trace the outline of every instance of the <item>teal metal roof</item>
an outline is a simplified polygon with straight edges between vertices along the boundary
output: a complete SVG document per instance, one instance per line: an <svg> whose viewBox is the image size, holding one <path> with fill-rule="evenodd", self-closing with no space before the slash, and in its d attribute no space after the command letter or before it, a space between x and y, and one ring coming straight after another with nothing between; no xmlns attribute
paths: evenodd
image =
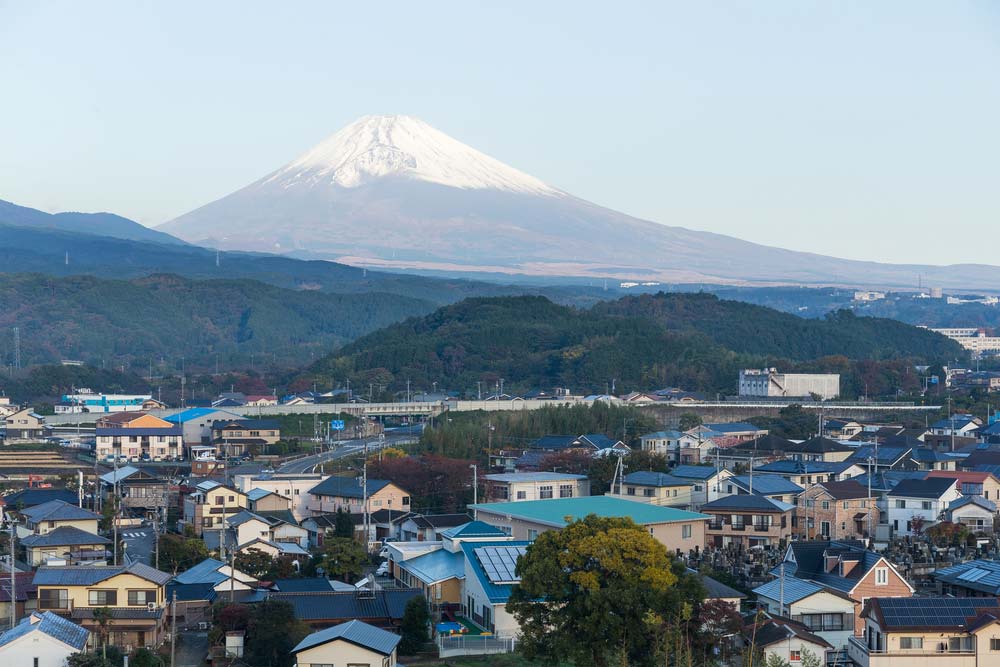
<svg viewBox="0 0 1000 667"><path fill-rule="evenodd" d="M532 543L528 541L510 541L508 542L488 542L484 543L468 542L462 543L462 548L465 558L491 603L495 604L504 603L509 599L514 583L493 583L485 570L481 561L475 552L477 548L486 547L496 547L508 549L526 548Z"/></svg>
<svg viewBox="0 0 1000 667"><path fill-rule="evenodd" d="M710 519L708 515L672 508L664 507L606 496L581 497L499 503L491 503L472 505L474 509L560 527L567 525L567 517L571 520L580 520L591 514L601 517L629 517L639 525L666 523Z"/></svg>
<svg viewBox="0 0 1000 667"><path fill-rule="evenodd" d="M398 563L398 566L428 585L454 578L464 579L465 573L465 559L462 553L453 553L445 549L441 549Z"/></svg>
<svg viewBox="0 0 1000 667"><path fill-rule="evenodd" d="M441 533L442 536L451 539L487 538L498 537L504 537L507 535L502 530L483 521L471 521L448 529Z"/></svg>

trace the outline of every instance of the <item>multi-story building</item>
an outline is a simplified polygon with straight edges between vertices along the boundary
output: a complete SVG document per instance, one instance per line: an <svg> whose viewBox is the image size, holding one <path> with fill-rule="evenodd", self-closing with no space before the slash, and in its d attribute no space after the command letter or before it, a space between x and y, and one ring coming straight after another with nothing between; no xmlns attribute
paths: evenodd
<svg viewBox="0 0 1000 667"><path fill-rule="evenodd" d="M671 463L679 465L697 465L703 462L716 446L713 440L684 432L680 431L657 431L640 436L641 450L666 456Z"/></svg>
<svg viewBox="0 0 1000 667"><path fill-rule="evenodd" d="M774 367L763 369L745 369L740 371L739 380L739 397L792 398L805 398L815 395L824 400L836 398L840 395L840 374L806 374L778 373Z"/></svg>
<svg viewBox="0 0 1000 667"><path fill-rule="evenodd" d="M410 497L409 493L387 480L367 479L367 486L363 489L361 477L354 478L331 476L311 488L308 492L307 507L310 513L323 514L345 509L351 513L358 514L365 512L365 495L367 495L368 513L383 509L410 511Z"/></svg>
<svg viewBox="0 0 1000 667"><path fill-rule="evenodd" d="M24 408L5 417L5 434L4 439L9 442L19 440L39 440L45 436L45 417L38 414L31 408Z"/></svg>
<svg viewBox="0 0 1000 667"><path fill-rule="evenodd" d="M240 419L240 415L223 410L212 408L190 408L163 418L167 421L177 424L181 427L183 443L186 447L211 445L212 439L212 425L216 422L231 419Z"/></svg>
<svg viewBox="0 0 1000 667"><path fill-rule="evenodd" d="M995 598L887 598L875 597L869 600L862 615L865 624L861 636L852 637L848 644L848 655L857 667L924 667L930 665L945 667L976 667L1000 664L1000 602Z"/></svg>
<svg viewBox="0 0 1000 667"><path fill-rule="evenodd" d="M55 414L90 413L112 413L130 411L141 411L163 406L152 399L150 394L137 395L127 394L107 394L82 391L78 393L63 395L59 403L54 406Z"/></svg>
<svg viewBox="0 0 1000 667"><path fill-rule="evenodd" d="M734 545L740 545L745 548L760 546L776 545L783 540L788 540L792 530L793 505L754 494L743 494L723 497L701 506L699 511L712 517L706 526L707 545L718 548Z"/></svg>
<svg viewBox="0 0 1000 667"><path fill-rule="evenodd" d="M109 556L107 548L112 542L98 534L100 515L60 500L53 500L24 510L20 512L25 520L23 529L32 532L21 536L20 543L25 552L25 560L34 567L50 562L62 562L78 565L104 564Z"/></svg>
<svg viewBox="0 0 1000 667"><path fill-rule="evenodd" d="M853 461L834 462L781 460L764 464L754 468L754 475L774 475L781 476L804 488L816 483L849 479L864 473L866 468Z"/></svg>
<svg viewBox="0 0 1000 667"><path fill-rule="evenodd" d="M585 475L551 472L526 472L522 473L489 474L484 476L486 483L486 497L488 502L499 502L533 500L552 498L590 496L590 479Z"/></svg>
<svg viewBox="0 0 1000 667"><path fill-rule="evenodd" d="M877 504L877 494L854 480L823 482L811 486L803 492L796 507L795 534L804 539L840 540L862 538L871 535L879 522L879 510Z"/></svg>
<svg viewBox="0 0 1000 667"><path fill-rule="evenodd" d="M109 643L127 652L142 647L156 648L162 643L167 627L166 603L164 589L171 576L141 563L135 563L128 566L42 567L37 570L33 583L37 587L39 611L50 611L70 619L93 633L103 633L106 626ZM95 612L99 608L107 608L110 612L106 625Z"/></svg>
<svg viewBox="0 0 1000 667"><path fill-rule="evenodd" d="M153 516L159 513L161 508L166 508L170 502L171 496L177 495L171 492L171 486L167 480L151 473L146 470L127 465L100 476L100 484L105 497L117 493L121 507L132 509L140 509L146 511L149 516Z"/></svg>
<svg viewBox="0 0 1000 667"><path fill-rule="evenodd" d="M311 490L328 478L328 475L313 473L264 473L253 475L242 475L238 474L233 476L233 483L236 488L245 493L266 491L271 492L288 499L288 508L297 519L301 520L313 513L310 506L316 501L310 494Z"/></svg>
<svg viewBox="0 0 1000 667"><path fill-rule="evenodd" d="M973 328L934 328L930 330L955 340L964 348L976 354L989 354L1000 353L1000 337L989 336L985 329Z"/></svg>
<svg viewBox="0 0 1000 667"><path fill-rule="evenodd" d="M194 492L184 498L184 524L191 526L197 536L202 536L208 531L215 531L219 534L226 530L226 520L247 508L248 501L246 494L238 490L207 479L196 485Z"/></svg>
<svg viewBox="0 0 1000 667"><path fill-rule="evenodd" d="M96 456L99 461L122 459L134 462L143 460L162 461L179 459L183 454L182 431L180 426L143 412L117 412L102 417L97 420L95 432L96 442Z"/></svg>
<svg viewBox="0 0 1000 667"><path fill-rule="evenodd" d="M677 477L666 473L647 471L636 471L623 476L619 482L613 484L610 491L605 495L662 506L675 507L686 509L692 507L692 488L696 485L693 481Z"/></svg>
<svg viewBox="0 0 1000 667"><path fill-rule="evenodd" d="M269 419L228 419L214 422L211 427L211 438L219 453L224 456L236 456L241 455L251 450L260 451L264 447L277 443L281 439L280 424L277 420Z"/></svg>
<svg viewBox="0 0 1000 667"><path fill-rule="evenodd" d="M962 496L958 486L958 481L950 478L932 478L928 479L906 479L900 482L886 494L887 504L887 520L895 535L913 535L916 529L925 530L940 520L952 502Z"/></svg>
<svg viewBox="0 0 1000 667"><path fill-rule="evenodd" d="M706 503L737 492L736 488L730 480L733 475L732 471L725 468L700 465L680 465L671 469L670 474L674 477L691 481L691 509L696 511Z"/></svg>

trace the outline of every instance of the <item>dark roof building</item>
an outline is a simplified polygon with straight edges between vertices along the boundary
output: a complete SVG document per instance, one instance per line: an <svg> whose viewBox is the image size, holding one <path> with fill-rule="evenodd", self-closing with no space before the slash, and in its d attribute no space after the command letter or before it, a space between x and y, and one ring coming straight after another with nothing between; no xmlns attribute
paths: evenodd
<svg viewBox="0 0 1000 667"><path fill-rule="evenodd" d="M282 600L291 604L298 619L308 624L316 626L329 626L356 619L384 629L392 629L398 626L402 619L406 604L410 599L422 595L419 589L392 589L390 590L364 590L352 592L310 592L296 593L272 592L267 594L267 599Z"/></svg>
<svg viewBox="0 0 1000 667"><path fill-rule="evenodd" d="M359 620L353 620L348 622L310 634L306 637L292 650L293 654L334 641L342 640L385 656L391 656L401 640L401 636L363 622Z"/></svg>
<svg viewBox="0 0 1000 667"><path fill-rule="evenodd" d="M308 491L311 495L345 498L364 498L364 493L360 477L354 478L331 476ZM390 484L389 480L367 479L367 493L369 497Z"/></svg>

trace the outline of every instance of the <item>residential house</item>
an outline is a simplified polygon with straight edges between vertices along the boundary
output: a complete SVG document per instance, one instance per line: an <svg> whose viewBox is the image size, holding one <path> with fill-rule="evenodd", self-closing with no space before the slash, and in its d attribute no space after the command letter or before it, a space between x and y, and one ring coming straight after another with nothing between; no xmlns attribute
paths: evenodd
<svg viewBox="0 0 1000 667"><path fill-rule="evenodd" d="M590 496L590 479L585 475L551 472L527 472L522 473L489 474L484 476L486 483L486 497L488 502L498 502L532 500L560 497Z"/></svg>
<svg viewBox="0 0 1000 667"><path fill-rule="evenodd" d="M314 499L310 496L310 490L328 478L327 475L312 473L283 473L241 474L237 471L232 476L233 484L236 488L248 494L255 490L259 493L263 491L268 491L288 499L289 503L288 508L298 520L302 520L314 512L309 508ZM272 506L279 501L272 499L263 502Z"/></svg>
<svg viewBox="0 0 1000 667"><path fill-rule="evenodd" d="M41 567L36 572L34 582L37 587L39 611L51 611L70 619L92 632L102 630L94 611L99 608L110 608L110 617L107 626L110 643L126 651L141 647L159 647L167 627L166 603L164 586L170 580L171 576L139 562L128 566Z"/></svg>
<svg viewBox="0 0 1000 667"><path fill-rule="evenodd" d="M802 624L782 617L767 617L754 620L743 629L743 639L745 644L751 644L761 651L761 664L785 664L796 665L801 664L804 656L810 653L822 660L827 650L833 648L823 638L811 632Z"/></svg>
<svg viewBox="0 0 1000 667"><path fill-rule="evenodd" d="M911 460L915 463L918 470L937 471L954 471L957 467L957 457L948 452L926 447L914 447L911 451L910 456Z"/></svg>
<svg viewBox="0 0 1000 667"><path fill-rule="evenodd" d="M464 591L466 612L471 619L482 628L500 637L514 637L520 634L520 627L514 616L507 611L506 605L514 586L521 582L516 570L516 564L519 558L525 554L530 541L515 541L498 543L470 541L460 543L465 557ZM567 501L530 501L524 504Z"/></svg>
<svg viewBox="0 0 1000 667"><path fill-rule="evenodd" d="M725 468L708 466L679 465L670 469L670 474L674 477L691 481L691 509L697 511L703 504L724 496L736 493L735 487L728 480L733 476L733 472Z"/></svg>
<svg viewBox="0 0 1000 667"><path fill-rule="evenodd" d="M991 597L1000 598L1000 562L995 560L977 559L933 571L930 576L939 584L939 593L953 597Z"/></svg>
<svg viewBox="0 0 1000 667"><path fill-rule="evenodd" d="M854 420L838 418L828 418L823 420L822 427L822 432L830 438L841 440L848 440L863 432L864 426L860 423Z"/></svg>
<svg viewBox="0 0 1000 667"><path fill-rule="evenodd" d="M372 512L382 509L409 511L410 505L410 494L388 480L368 479L364 489L360 477L355 478L331 476L308 489L307 508L311 514L333 513L342 508L352 513L364 513L365 509L365 498L367 494L367 511Z"/></svg>
<svg viewBox="0 0 1000 667"><path fill-rule="evenodd" d="M46 436L45 417L34 412L32 408L24 408L5 417L5 441L10 442L24 440L40 440Z"/></svg>
<svg viewBox="0 0 1000 667"><path fill-rule="evenodd" d="M47 611L42 613L34 612L0 635L0 662L11 667L19 666L32 667L65 667L69 656L85 651L90 638L90 631L54 613Z"/></svg>
<svg viewBox="0 0 1000 667"><path fill-rule="evenodd" d="M696 485L692 480L676 477L667 473L647 471L637 471L625 475L612 486L607 496L636 501L662 506L684 508L690 508L692 504L692 488Z"/></svg>
<svg viewBox="0 0 1000 667"><path fill-rule="evenodd" d="M0 420L19 411L21 406L12 403L10 397L4 396L0 396Z"/></svg>
<svg viewBox="0 0 1000 667"><path fill-rule="evenodd" d="M804 488L815 483L827 481L839 481L852 478L865 472L867 469L850 461L835 462L780 460L758 466L753 469L755 476L764 474L782 476L794 483Z"/></svg>
<svg viewBox="0 0 1000 667"><path fill-rule="evenodd" d="M57 564L66 563L74 565L106 565L111 555L109 549L112 544L111 540L94 533L70 526L65 526L43 533L31 534L21 539L20 546L25 550L25 561L35 568L45 564Z"/></svg>
<svg viewBox="0 0 1000 667"><path fill-rule="evenodd" d="M291 499L273 491L259 488L254 488L246 492L248 501L248 509L252 512L277 511L291 511Z"/></svg>
<svg viewBox="0 0 1000 667"><path fill-rule="evenodd" d="M741 475L730 478L737 494L747 494L751 493L789 504L794 505L804 489L786 478L774 475Z"/></svg>
<svg viewBox="0 0 1000 667"><path fill-rule="evenodd" d="M171 499L172 495L168 481L152 473L148 470L130 466L124 466L99 477L104 496L108 496L117 491L120 505L124 508L145 510L149 515L159 515L160 509L172 504Z"/></svg>
<svg viewBox="0 0 1000 667"><path fill-rule="evenodd" d="M725 449L746 441L761 437L768 434L767 429L761 429L751 424L743 422L730 422L728 423L705 423L687 431L690 435L703 440L712 440L718 448Z"/></svg>
<svg viewBox="0 0 1000 667"><path fill-rule="evenodd" d="M274 395L246 395L243 405L247 407L265 407L278 405L278 398Z"/></svg>
<svg viewBox="0 0 1000 667"><path fill-rule="evenodd" d="M716 600L724 602L730 605L734 611L739 612L741 601L747 598L745 594L722 583L715 579L693 569L687 567L687 572L698 577L706 591L705 600Z"/></svg>
<svg viewBox="0 0 1000 667"><path fill-rule="evenodd" d="M401 639L399 635L365 623L359 620L353 620L311 634L300 641L292 650L296 667L308 667L314 665L336 665L396 667L397 647Z"/></svg>
<svg viewBox="0 0 1000 667"><path fill-rule="evenodd" d="M791 536L792 529L793 505L754 494L743 494L723 497L701 506L700 511L712 517L706 527L707 546L719 548L735 545L739 545L745 548L759 546L775 545Z"/></svg>
<svg viewBox="0 0 1000 667"><path fill-rule="evenodd" d="M631 501L609 496L592 496L588 497L530 501L516 503L485 503L471 506L477 519L497 527L517 539L532 541L543 531L564 528L569 521L582 519L591 514L601 517L629 517L637 524L646 527L652 535L672 552L685 553L705 546L705 525L710 517L699 513Z"/></svg>
<svg viewBox="0 0 1000 667"><path fill-rule="evenodd" d="M953 436L951 435L959 436L972 435L984 425L980 419L970 414L956 414L936 422L930 426L930 432L932 435Z"/></svg>
<svg viewBox="0 0 1000 667"><path fill-rule="evenodd" d="M202 536L209 532L216 531L220 533L226 529L226 520L247 508L248 502L247 495L238 490L211 480L206 480L195 485L195 491L184 498L184 523L192 527L197 536Z"/></svg>
<svg viewBox="0 0 1000 667"><path fill-rule="evenodd" d="M440 540L442 533L456 527L469 523L472 519L467 513L456 513L454 514L409 514L400 524L399 537L404 541L431 541Z"/></svg>
<svg viewBox="0 0 1000 667"><path fill-rule="evenodd" d="M912 457L913 448L909 446L886 446L865 444L859 446L847 460L864 468L868 471L882 471L889 470L896 471L917 470L918 466Z"/></svg>
<svg viewBox="0 0 1000 667"><path fill-rule="evenodd" d="M307 548L309 543L307 530L295 522L293 517L287 511L263 514L253 513L246 509L227 519L227 525L232 533L232 543L239 549L255 540L262 540L278 543L292 543L302 548ZM282 513L287 516L281 518Z"/></svg>
<svg viewBox="0 0 1000 667"><path fill-rule="evenodd" d="M177 575L165 586L167 601L172 603L171 611L177 614L177 628L192 628L203 622L212 622L211 606L220 599L242 602L254 598L257 594L258 581L249 575L238 570L231 569L229 565L220 560L209 558Z"/></svg>
<svg viewBox="0 0 1000 667"><path fill-rule="evenodd" d="M46 503L53 500L60 500L68 504L76 504L79 500L77 492L64 488L44 488L28 487L2 497L5 507L16 510L22 510Z"/></svg>
<svg viewBox="0 0 1000 667"><path fill-rule="evenodd" d="M962 496L957 480L948 478L932 478L923 480L911 479L901 481L890 491L886 494L888 505L887 515L888 521L895 535L912 535L929 527L939 520L952 502Z"/></svg>
<svg viewBox="0 0 1000 667"><path fill-rule="evenodd" d="M98 526L101 516L98 514L61 500L52 500L45 503L24 509L19 512L25 520L24 526L19 527L19 531L29 531L34 534L43 535L61 528L73 528L87 532L94 535L98 534Z"/></svg>
<svg viewBox="0 0 1000 667"><path fill-rule="evenodd" d="M879 512L876 493L854 480L823 482L813 485L804 491L796 508L795 535L805 539L843 540L867 537L874 532L874 528L879 522Z"/></svg>
<svg viewBox="0 0 1000 667"><path fill-rule="evenodd" d="M596 455L601 455L611 452L626 454L632 450L620 440L614 440L602 434L586 434L580 436L558 435L546 435L539 438L529 444L529 449L548 452L583 451Z"/></svg>
<svg viewBox="0 0 1000 667"><path fill-rule="evenodd" d="M890 597L910 597L915 590L886 558L865 548L861 543L854 541L813 541L794 541L789 544L782 563L771 571L772 575L785 577L786 584L791 577L816 584L831 592L846 595L854 604L854 635L861 634L864 626L861 616L865 601L873 596ZM809 624L818 622L823 619L803 618L802 622Z"/></svg>
<svg viewBox="0 0 1000 667"><path fill-rule="evenodd" d="M771 616L784 617L801 624L804 629L820 637L832 647L845 647L849 639L854 633L854 602L848 595L834 588L826 588L820 584L790 576L779 577L753 589L759 603Z"/></svg>
<svg viewBox="0 0 1000 667"><path fill-rule="evenodd" d="M862 615L865 623L862 635L851 639L848 645L848 655L855 665L862 667L904 667L930 665L965 667L996 664L1000 643L1000 602L995 598L885 598L875 597L869 600Z"/></svg>
<svg viewBox="0 0 1000 667"><path fill-rule="evenodd" d="M213 422L211 428L211 441L221 455L226 457L243 455L248 452L260 453L267 446L277 443L281 437L280 424L277 420L269 419L227 419Z"/></svg>
<svg viewBox="0 0 1000 667"><path fill-rule="evenodd" d="M37 588L33 585L34 572L25 564L25 571L19 571L19 566L15 566L14 596L13 594L14 613L16 618L22 618L33 611L37 610ZM0 618L10 619L12 614L11 605L12 601L10 581L10 569L8 563L3 563L0 573L3 582L0 586Z"/></svg>
<svg viewBox="0 0 1000 667"><path fill-rule="evenodd" d="M766 435L737 444L726 450L725 456L735 455L735 451L755 460L763 458L769 460L783 459L801 461L837 463L846 460L856 449L825 437L816 437L800 442L789 440L772 435Z"/></svg>
<svg viewBox="0 0 1000 667"><path fill-rule="evenodd" d="M666 456L671 463L678 465L697 465L705 461L708 455L716 446L712 439L701 438L695 435L680 431L670 430L672 431L659 431L645 434L640 437L641 450Z"/></svg>
<svg viewBox="0 0 1000 667"><path fill-rule="evenodd" d="M987 500L996 501L1000 500L1000 479L994 474L989 472L967 471L936 471L928 471L925 478L930 479L934 478L953 479L958 481L958 489L962 495L979 496Z"/></svg>
<svg viewBox="0 0 1000 667"><path fill-rule="evenodd" d="M963 525L975 533L992 533L994 526L994 521L997 510L997 503L978 495L964 495L948 504L945 514L945 519L950 522Z"/></svg>
<svg viewBox="0 0 1000 667"><path fill-rule="evenodd" d="M178 425L144 412L119 412L102 416L97 420L95 432L96 442L95 455L99 461L124 458L130 461L150 460L157 461L176 460L183 456L182 428Z"/></svg>
<svg viewBox="0 0 1000 667"><path fill-rule="evenodd" d="M254 550L264 553L273 559L286 558L298 560L300 563L310 558L311 554L304 548L295 542L283 542L275 541L263 538L257 538L245 544L241 545L237 548L238 553L245 553Z"/></svg>

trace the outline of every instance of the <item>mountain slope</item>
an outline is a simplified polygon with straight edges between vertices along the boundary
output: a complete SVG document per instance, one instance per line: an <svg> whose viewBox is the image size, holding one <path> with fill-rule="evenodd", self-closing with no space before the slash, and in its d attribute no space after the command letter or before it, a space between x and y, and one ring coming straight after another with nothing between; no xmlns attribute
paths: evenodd
<svg viewBox="0 0 1000 667"><path fill-rule="evenodd" d="M666 302L657 309L642 299L627 299L580 310L557 305L541 297L473 298L366 335L316 363L310 371L317 376L348 377L357 382L379 381L399 389L404 380L424 389L432 383L474 396L478 383L489 389L502 377L513 391L558 386L601 393L614 379L619 392L671 385L715 392L734 392L739 368L774 363L787 370L842 372L844 392L848 394L867 383L874 394L882 389L913 388L918 381L911 368L915 358L929 363L963 357L958 346L942 337L904 324L849 316L827 320L800 320L806 327L799 330L799 318L765 308L714 299L711 305L700 295L669 295L650 297ZM780 325L794 329L789 334L768 335ZM872 351L882 355L883 361L864 358ZM706 316L695 312L706 305L713 312ZM820 337L822 345L813 345L812 336ZM735 333L723 330L731 324Z"/></svg>
<svg viewBox="0 0 1000 667"><path fill-rule="evenodd" d="M86 276L57 278L32 274L0 275L0 331L7 332L15 325L20 329L22 364L28 365L75 358L101 366L103 362L116 365L137 360L144 368L150 359L186 357L189 365L214 363L215 359L249 365L250 354L285 367L304 363L349 340L402 319L429 311L434 305L422 300L380 293L341 295L313 291L287 290L248 280L222 280L194 281L164 274L129 281L103 280ZM9 363L9 337L5 334L0 345L0 362Z"/></svg>
<svg viewBox="0 0 1000 667"><path fill-rule="evenodd" d="M805 360L834 355L842 355L858 359L886 359L911 356L941 360L965 356L958 344L936 333L894 320L871 317L859 317L848 311L832 312L823 319L807 319L762 306L719 298L711 294L658 293L627 297L598 304L592 308L595 314L648 319L671 331L701 333L723 346L738 352L799 360Z"/></svg>
<svg viewBox="0 0 1000 667"><path fill-rule="evenodd" d="M173 245L185 245L183 241L166 233L148 228L132 220L110 213L90 213L68 212L52 214L0 200L0 224L4 224L41 229L50 229L85 234L101 235L115 238Z"/></svg>
<svg viewBox="0 0 1000 667"><path fill-rule="evenodd" d="M576 198L464 145L419 120L401 116L373 116L356 121L295 160L242 189L164 224L159 228L189 241L227 249L253 250L329 257L355 265L461 271L520 272L538 275L573 275L651 279L671 282L845 284L912 286L918 273L929 283L944 286L994 286L1000 282L1000 268L974 265L934 267L851 261L763 246L730 237L641 220Z"/></svg>

